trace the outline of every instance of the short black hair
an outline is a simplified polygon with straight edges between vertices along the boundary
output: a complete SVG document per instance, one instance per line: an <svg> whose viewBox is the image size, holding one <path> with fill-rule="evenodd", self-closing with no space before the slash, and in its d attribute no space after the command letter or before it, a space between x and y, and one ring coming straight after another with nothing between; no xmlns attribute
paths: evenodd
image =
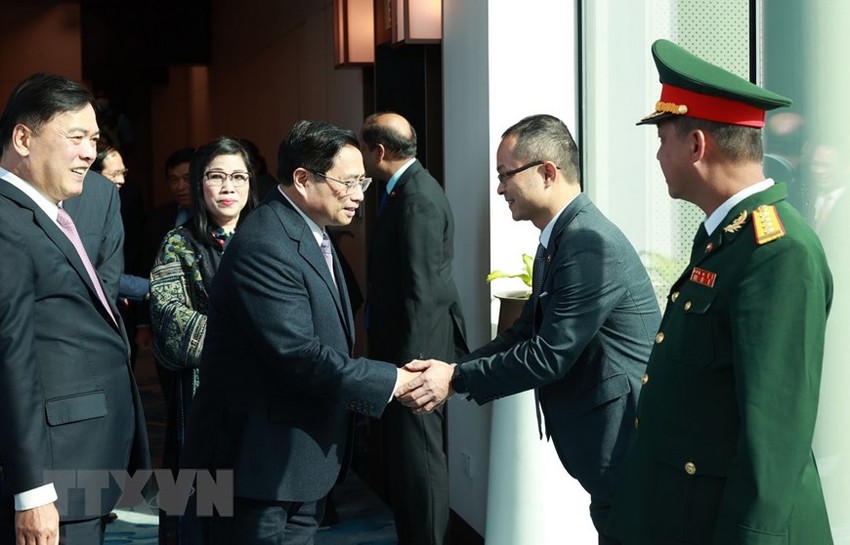
<svg viewBox="0 0 850 545"><path fill-rule="evenodd" d="M671 120L679 137L684 136L695 130L700 130L711 135L715 143L716 147L725 158L731 161L743 161L762 162L764 154L763 134L760 128L722 123L718 122L683 116L677 116Z"/></svg>
<svg viewBox="0 0 850 545"><path fill-rule="evenodd" d="M247 149L235 139L226 136L222 136L199 147L191 157L189 174L192 193L192 203L193 215L189 223L189 227L196 239L208 245L218 244L210 233L210 221L207 211L203 193L204 175L209 165L216 157L224 155L240 155L243 159L249 174L254 172L251 156ZM240 213L238 223L242 222L246 215L258 205L258 199L255 184L257 179L252 174L249 184L247 203ZM182 161L175 164L179 164L186 161Z"/></svg>
<svg viewBox="0 0 850 545"><path fill-rule="evenodd" d="M193 156L196 152L195 148L187 147L178 150L174 152L166 159L165 166L165 175L168 176L168 171L183 163L191 163Z"/></svg>
<svg viewBox="0 0 850 545"><path fill-rule="evenodd" d="M88 105L93 105L93 95L78 83L65 77L46 73L35 73L18 84L13 91L0 118L0 150L11 142L14 127L21 123L36 133L56 115L67 112L76 112Z"/></svg>
<svg viewBox="0 0 850 545"><path fill-rule="evenodd" d="M417 152L417 137L416 132L412 125L408 122L411 134L410 138L408 138L389 127L376 123L377 117L393 112L381 112L370 115L364 122L361 132L361 136L363 143L367 145L370 150L379 144L383 145L390 157L397 159L404 159L414 157Z"/></svg>
<svg viewBox="0 0 850 545"><path fill-rule="evenodd" d="M359 149L359 143L357 137L353 131L341 128L327 122L302 120L295 123L289 133L280 144L278 154L278 179L283 185L288 186L293 184L293 173L298 168L324 173L333 168L334 164L334 159L343 147L349 145Z"/></svg>
<svg viewBox="0 0 850 545"><path fill-rule="evenodd" d="M509 128L502 134L502 139L512 136L517 137L513 152L515 158L525 161L539 161L546 160L554 162L564 174L567 180L578 183L580 179L578 148L569 130L564 122L554 116L546 114L539 114L526 117Z"/></svg>

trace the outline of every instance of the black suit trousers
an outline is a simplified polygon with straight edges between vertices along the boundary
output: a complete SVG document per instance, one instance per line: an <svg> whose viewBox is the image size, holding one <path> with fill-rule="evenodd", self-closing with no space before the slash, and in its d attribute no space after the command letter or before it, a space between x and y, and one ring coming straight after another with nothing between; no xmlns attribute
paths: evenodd
<svg viewBox="0 0 850 545"><path fill-rule="evenodd" d="M448 499L448 477L445 429L445 404L430 414L415 414L394 400L387 408L381 420L387 440L386 447L390 505L394 516L399 545L448 545L449 508Z"/></svg>

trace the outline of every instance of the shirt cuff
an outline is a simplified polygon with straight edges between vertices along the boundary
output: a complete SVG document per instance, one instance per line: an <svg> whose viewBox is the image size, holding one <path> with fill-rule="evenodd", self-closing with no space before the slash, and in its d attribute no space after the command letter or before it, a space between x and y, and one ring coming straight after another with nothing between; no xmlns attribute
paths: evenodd
<svg viewBox="0 0 850 545"><path fill-rule="evenodd" d="M56 501L58 497L53 483L49 483L33 489L19 493L14 495L15 511L24 511L52 503Z"/></svg>

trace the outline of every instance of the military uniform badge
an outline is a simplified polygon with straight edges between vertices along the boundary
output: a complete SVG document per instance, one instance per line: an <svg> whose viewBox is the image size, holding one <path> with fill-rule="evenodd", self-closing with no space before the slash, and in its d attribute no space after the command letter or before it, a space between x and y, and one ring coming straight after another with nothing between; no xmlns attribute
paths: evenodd
<svg viewBox="0 0 850 545"><path fill-rule="evenodd" d="M779 217L776 207L772 205L761 205L753 213L753 221L756 244L762 245L783 237L785 234L785 229Z"/></svg>

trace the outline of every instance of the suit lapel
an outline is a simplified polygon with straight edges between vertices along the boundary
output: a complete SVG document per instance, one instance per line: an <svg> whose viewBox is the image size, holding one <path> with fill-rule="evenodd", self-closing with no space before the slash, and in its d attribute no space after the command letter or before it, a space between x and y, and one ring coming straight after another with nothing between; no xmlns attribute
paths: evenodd
<svg viewBox="0 0 850 545"><path fill-rule="evenodd" d="M297 243L299 254L312 270L320 277L327 287L335 303L340 319L353 347L353 321L344 281L338 257L332 244L332 250L334 257L334 272L340 287L335 284L318 243L316 241L309 227L300 215L280 192L275 190L271 205L279 217L291 239Z"/></svg>
<svg viewBox="0 0 850 545"><path fill-rule="evenodd" d="M43 230L46 235L61 251L93 297L93 303L107 323L124 337L123 327L117 326L101 303L98 295L86 269L76 249L68 238L48 215L25 194L10 184L5 182L0 185L0 192L13 201L32 212L36 224ZM119 314L113 303L111 309L117 321Z"/></svg>

